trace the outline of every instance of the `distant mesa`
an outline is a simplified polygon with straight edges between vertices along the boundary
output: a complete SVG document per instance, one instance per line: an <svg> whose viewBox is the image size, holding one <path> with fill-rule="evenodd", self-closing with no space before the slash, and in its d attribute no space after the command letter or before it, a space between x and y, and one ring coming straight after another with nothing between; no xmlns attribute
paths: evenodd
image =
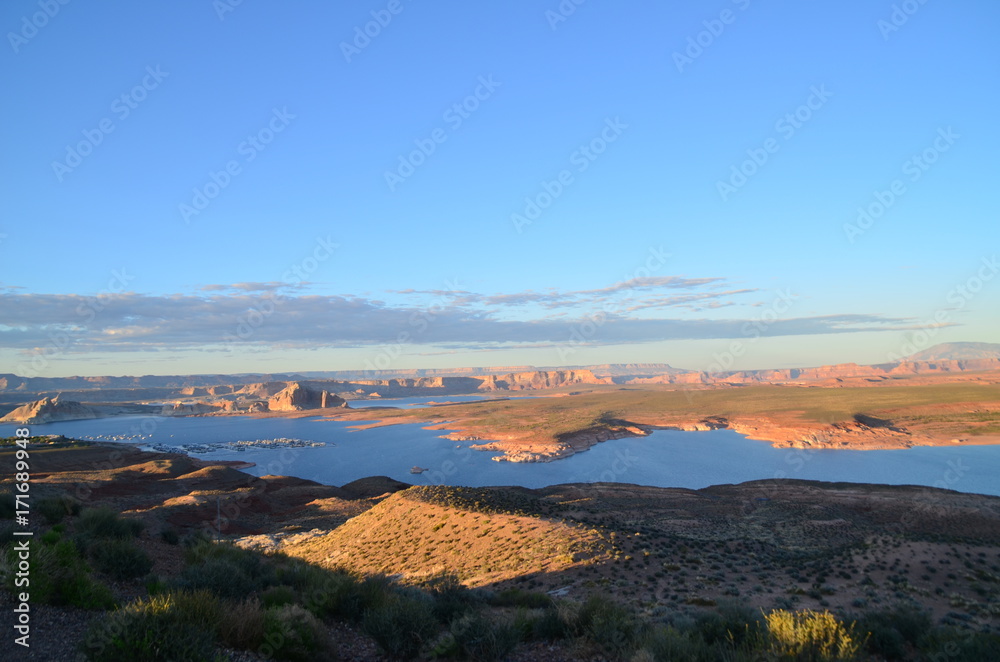
<svg viewBox="0 0 1000 662"><path fill-rule="evenodd" d="M349 405L346 400L326 390L311 388L299 382L286 383L278 382L277 383L255 384L246 385L232 392L238 397L234 400L224 400L221 404L225 411L235 413L253 413L298 411L338 407L348 409Z"/></svg>
<svg viewBox="0 0 1000 662"><path fill-rule="evenodd" d="M178 416L201 415L215 412L219 410L218 406L200 402L190 403L179 403L165 404L159 414L165 416Z"/></svg>
<svg viewBox="0 0 1000 662"><path fill-rule="evenodd" d="M19 407L0 418L0 422L12 422L28 424L40 424L60 421L64 421L99 418L103 415L97 410L75 401L62 400L58 395L54 397L46 397Z"/></svg>
<svg viewBox="0 0 1000 662"><path fill-rule="evenodd" d="M614 384L610 377L597 377L589 368L580 370L538 371L515 373L510 373L503 375L490 375L480 378L482 382L477 389L482 391L515 390L530 390L547 389L580 384Z"/></svg>
<svg viewBox="0 0 1000 662"><path fill-rule="evenodd" d="M590 385L646 385L665 384L715 386L767 384L823 387L872 386L912 377L934 380L939 374L1000 372L1000 343L959 342L936 345L898 361L871 365L847 363L814 367L745 370L679 369L665 363L608 364L547 369L514 370L506 367L441 370L353 371L306 373L332 375L359 374L359 379L315 379L296 375L208 375L116 377L24 377L0 373L0 414L9 413L0 420L38 423L116 415L149 415L180 416L222 413L251 414L349 408L349 401L534 391L550 391L549 395L584 393Z"/></svg>
<svg viewBox="0 0 1000 662"><path fill-rule="evenodd" d="M991 359L1000 359L1000 343L957 342L959 343L942 343L908 356L905 361L932 361L953 360L957 361Z"/></svg>
<svg viewBox="0 0 1000 662"><path fill-rule="evenodd" d="M66 399L84 402L134 402L140 390L141 398L160 402L189 398L267 403L279 393L296 384L302 389L318 393L325 389L330 393L349 397L403 397L410 395L453 394L503 390L526 390L585 384L761 382L886 375L899 364L911 365L894 374L998 369L1000 359L1000 343L957 342L939 344L915 353L899 361L870 366L851 363L810 368L710 372L677 368L665 363L608 364L543 368L524 366L368 371L319 371L302 374L163 375L82 377L23 377L8 373L0 374L0 393L11 403L60 394ZM289 403L297 407L320 407L300 402Z"/></svg>

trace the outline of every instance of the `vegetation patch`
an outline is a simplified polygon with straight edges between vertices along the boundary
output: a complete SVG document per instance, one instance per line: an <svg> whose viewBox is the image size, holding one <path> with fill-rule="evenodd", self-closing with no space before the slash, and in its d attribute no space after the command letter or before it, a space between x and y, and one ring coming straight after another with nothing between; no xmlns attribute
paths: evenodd
<svg viewBox="0 0 1000 662"><path fill-rule="evenodd" d="M173 592L134 602L110 614L108 618L95 621L85 637L81 651L87 659L93 662L154 662L162 660L182 660L196 662L210 662L221 659L216 655L216 637L214 629L220 621L220 608L217 598L206 592L189 593Z"/></svg>
<svg viewBox="0 0 1000 662"><path fill-rule="evenodd" d="M88 557L96 570L119 580L126 580L138 578L146 575L152 569L153 563L149 556L131 541L111 538L98 540L92 543L88 550Z"/></svg>

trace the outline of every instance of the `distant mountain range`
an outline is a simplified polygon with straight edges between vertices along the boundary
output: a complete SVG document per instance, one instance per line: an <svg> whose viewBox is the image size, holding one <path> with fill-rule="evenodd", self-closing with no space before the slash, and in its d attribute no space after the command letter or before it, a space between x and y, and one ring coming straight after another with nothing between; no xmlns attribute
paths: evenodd
<svg viewBox="0 0 1000 662"><path fill-rule="evenodd" d="M30 394L51 395L62 393L87 401L89 393L100 392L99 401L164 400L204 395L223 395L212 387L239 385L268 384L279 390L292 382L308 382L311 388L325 388L331 392L348 391L366 392L380 387L382 396L417 389L428 391L444 388L447 378L449 391L469 387L468 391L549 388L574 384L729 383L759 383L840 379L862 379L877 380L906 375L1000 369L1000 343L948 343L937 345L912 355L902 362L862 366L853 363L809 368L712 372L677 369L665 363L608 364L552 368L528 366L476 367L444 369L309 371L292 373L212 375L57 377L22 377L12 374L0 374L0 402L25 402Z"/></svg>

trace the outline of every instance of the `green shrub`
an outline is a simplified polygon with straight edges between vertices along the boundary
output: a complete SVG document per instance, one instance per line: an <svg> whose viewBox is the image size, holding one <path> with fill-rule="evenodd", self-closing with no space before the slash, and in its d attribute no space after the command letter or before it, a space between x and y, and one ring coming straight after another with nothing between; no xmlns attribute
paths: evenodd
<svg viewBox="0 0 1000 662"><path fill-rule="evenodd" d="M181 544L188 549L192 549L204 543L213 543L213 537L205 529L196 529L181 538Z"/></svg>
<svg viewBox="0 0 1000 662"><path fill-rule="evenodd" d="M345 605L348 596L356 594L356 582L354 578L344 573L331 572L314 583L301 589L300 598L300 603L312 613L321 618L332 616L346 619L352 617L357 618L361 617L356 613L352 613ZM287 576L282 575L284 580Z"/></svg>
<svg viewBox="0 0 1000 662"><path fill-rule="evenodd" d="M325 628L321 622L308 611L297 605L285 605L267 610L264 615L264 642L257 651L266 658L272 656L280 660L287 660L293 662L311 662L325 657L329 654L330 646Z"/></svg>
<svg viewBox="0 0 1000 662"><path fill-rule="evenodd" d="M216 637L213 627L220 615L218 600L209 594L202 593L169 593L133 602L91 625L81 645L81 651L87 659L93 662L153 662L162 660L215 661Z"/></svg>
<svg viewBox="0 0 1000 662"><path fill-rule="evenodd" d="M720 657L718 647L709 646L695 631L683 631L673 627L658 627L650 630L642 639L640 646L641 651L648 653L648 657L657 662L670 662L676 660L683 660L687 662L713 662Z"/></svg>
<svg viewBox="0 0 1000 662"><path fill-rule="evenodd" d="M275 554L268 557L273 563L275 568L275 575L274 584L279 585L287 585L301 592L307 589L324 584L332 575L343 575L347 573L335 570L330 570L309 563L301 559L289 557L282 554Z"/></svg>
<svg viewBox="0 0 1000 662"><path fill-rule="evenodd" d="M409 658L416 656L423 646L429 642L438 631L438 623L433 614L433 604L429 601L397 596L391 599L367 609L362 620L362 627L390 657Z"/></svg>
<svg viewBox="0 0 1000 662"><path fill-rule="evenodd" d="M870 634L866 643L866 650L890 660L902 660L907 658L907 643L915 647L920 640L933 626L931 616L926 612L910 606L900 606L890 611L868 612L857 621L857 631Z"/></svg>
<svg viewBox="0 0 1000 662"><path fill-rule="evenodd" d="M80 558L77 548L69 541L62 541L49 546L31 541L29 545L30 591L32 601L42 604L67 605L87 609L109 609L116 603L109 588L91 577L86 563ZM15 572L19 562L18 553L10 546L4 556L4 567L1 573L4 577L4 584L14 593Z"/></svg>
<svg viewBox="0 0 1000 662"><path fill-rule="evenodd" d="M344 570L323 568L298 559L279 554L266 557L272 566L272 571L266 582L267 586L285 587L282 591L292 588L296 597L293 599L318 617L323 618L333 616L351 620L360 620L365 610L373 606L383 603L396 593L392 583L383 577L371 577L364 579Z"/></svg>
<svg viewBox="0 0 1000 662"><path fill-rule="evenodd" d="M14 535L15 527L12 523L3 522L5 523L0 524L0 550L15 540L16 536Z"/></svg>
<svg viewBox="0 0 1000 662"><path fill-rule="evenodd" d="M926 660L959 660L963 662L995 662L997 655L996 651L1000 650L1000 635L977 632L973 633L965 632L949 628L937 628L926 634L921 644L920 649Z"/></svg>
<svg viewBox="0 0 1000 662"><path fill-rule="evenodd" d="M261 595L261 600L265 608L269 608L289 604L296 602L296 592L292 587L285 585L280 585L267 588Z"/></svg>
<svg viewBox="0 0 1000 662"><path fill-rule="evenodd" d="M149 596L157 595L168 592L169 586L163 579L155 575L151 575L146 578L145 587Z"/></svg>
<svg viewBox="0 0 1000 662"><path fill-rule="evenodd" d="M210 590L220 597L238 599L277 583L276 576L275 560L267 555L251 550L244 549L228 543L216 543L201 541L185 549L186 566L177 581L178 586L185 588Z"/></svg>
<svg viewBox="0 0 1000 662"><path fill-rule="evenodd" d="M203 562L185 567L181 574L175 583L178 587L191 590L200 589L208 590L214 594L224 598L239 598L255 592L260 588L260 582L255 578L249 575L240 567L225 559L210 559Z"/></svg>
<svg viewBox="0 0 1000 662"><path fill-rule="evenodd" d="M514 625L517 630L520 639L526 641L551 641L566 638L569 634L569 625L564 621L559 612L554 605L544 609L534 609L518 608L514 617Z"/></svg>
<svg viewBox="0 0 1000 662"><path fill-rule="evenodd" d="M377 576L360 579L350 574L339 572L331 572L326 575L322 584L313 587L303 595L301 603L319 616L330 616L357 621L361 620L367 611L384 605L398 597L395 587L386 578Z"/></svg>
<svg viewBox="0 0 1000 662"><path fill-rule="evenodd" d="M190 623L214 626L219 620L223 611L223 605L219 598L207 591L178 591L167 594L174 610L185 623Z"/></svg>
<svg viewBox="0 0 1000 662"><path fill-rule="evenodd" d="M175 529L171 528L166 528L162 530L160 535L162 540L166 543L171 545L175 545L179 544L180 540L179 534Z"/></svg>
<svg viewBox="0 0 1000 662"><path fill-rule="evenodd" d="M207 541L200 541L185 549L187 565L176 582L178 586L191 589L206 589L221 597L237 599L258 591L274 583L275 579L274 563L264 554L225 543L218 544Z"/></svg>
<svg viewBox="0 0 1000 662"><path fill-rule="evenodd" d="M492 662L504 659L510 654L519 642L519 632L513 624L502 619L492 619L479 613L465 615L454 622L451 627L451 632L461 652L468 658L475 661Z"/></svg>
<svg viewBox="0 0 1000 662"><path fill-rule="evenodd" d="M433 642L428 653L428 657L433 660L444 659L454 659L460 657L461 651L457 642L451 632L445 632Z"/></svg>
<svg viewBox="0 0 1000 662"><path fill-rule="evenodd" d="M152 568L153 562L148 555L131 541L111 538L95 540L89 547L88 556L96 570L119 580L127 580L145 576Z"/></svg>
<svg viewBox="0 0 1000 662"><path fill-rule="evenodd" d="M128 539L138 536L145 526L141 520L120 518L117 513L108 508L83 509L77 522L75 540L81 552L86 553L96 540L113 539Z"/></svg>
<svg viewBox="0 0 1000 662"><path fill-rule="evenodd" d="M16 500L14 494L11 492L0 492L0 519L13 519L16 514Z"/></svg>
<svg viewBox="0 0 1000 662"><path fill-rule="evenodd" d="M570 632L570 626L563 617L558 608L553 605L541 611L531 624L531 633L524 633L526 638L549 641L563 639L569 636Z"/></svg>
<svg viewBox="0 0 1000 662"><path fill-rule="evenodd" d="M855 659L863 643L857 640L854 631L854 623L846 627L828 612L817 612L809 610L794 612L775 610L765 616L767 627L771 653L780 657L787 657L808 662L829 662Z"/></svg>
<svg viewBox="0 0 1000 662"><path fill-rule="evenodd" d="M357 584L357 599L360 601L358 613L362 613L367 610L385 605L397 597L397 595L394 584L388 578L380 576L373 576L365 578Z"/></svg>
<svg viewBox="0 0 1000 662"><path fill-rule="evenodd" d="M748 641L754 641L759 637L762 624L760 613L731 601L723 601L716 610L698 615L695 621L695 627L703 640L711 646L734 644L737 647Z"/></svg>
<svg viewBox="0 0 1000 662"><path fill-rule="evenodd" d="M526 591L516 588L512 588L498 593L489 600L490 604L500 607L523 607L531 609L538 608L545 608L550 606L554 603L549 596L543 593Z"/></svg>
<svg viewBox="0 0 1000 662"><path fill-rule="evenodd" d="M475 605L481 602L481 597L460 583L456 576L449 574L444 574L424 583L423 587L434 600L434 614L441 624L448 624L457 617L465 613Z"/></svg>
<svg viewBox="0 0 1000 662"><path fill-rule="evenodd" d="M52 530L51 529L40 536L40 540L42 544L49 545L53 545L59 541L62 537L58 531Z"/></svg>
<svg viewBox="0 0 1000 662"><path fill-rule="evenodd" d="M248 598L240 602L230 602L225 604L219 623L219 636L226 645L235 649L252 650L258 649L264 641L265 615L259 600L255 598Z"/></svg>
<svg viewBox="0 0 1000 662"><path fill-rule="evenodd" d="M80 506L78 502L65 495L57 497L48 497L39 500L36 506L36 510L40 513L47 523L52 525L57 524L63 520L68 515L77 515L80 511Z"/></svg>
<svg viewBox="0 0 1000 662"><path fill-rule="evenodd" d="M630 610L601 595L592 595L583 603L577 616L575 630L602 648L605 652L614 657L622 657L635 648L640 630L639 622Z"/></svg>

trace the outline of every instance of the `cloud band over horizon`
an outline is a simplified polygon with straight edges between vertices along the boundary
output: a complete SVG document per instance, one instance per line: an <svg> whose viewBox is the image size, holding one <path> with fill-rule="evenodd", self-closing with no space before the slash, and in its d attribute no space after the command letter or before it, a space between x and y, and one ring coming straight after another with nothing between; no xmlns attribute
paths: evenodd
<svg viewBox="0 0 1000 662"><path fill-rule="evenodd" d="M305 294L273 283L243 283L202 287L203 294L150 295L130 292L94 297L75 295L21 293L11 288L0 293L0 347L28 354L56 342L68 352L199 349L209 351L236 344L257 348L349 348L403 342L455 348L480 349L502 346L528 347L557 346L575 336L593 345L625 345L671 340L747 338L919 329L916 319L854 313L784 317L790 306L773 303L753 315L720 319L705 316L703 312L736 305L760 308L763 301L736 303L733 298L752 293L757 289L726 287L725 279L665 277L629 280L606 288L563 292L552 291L483 295L463 290L423 291L403 290L392 293L406 297L436 297L432 302L386 302L380 299L358 296Z"/></svg>

